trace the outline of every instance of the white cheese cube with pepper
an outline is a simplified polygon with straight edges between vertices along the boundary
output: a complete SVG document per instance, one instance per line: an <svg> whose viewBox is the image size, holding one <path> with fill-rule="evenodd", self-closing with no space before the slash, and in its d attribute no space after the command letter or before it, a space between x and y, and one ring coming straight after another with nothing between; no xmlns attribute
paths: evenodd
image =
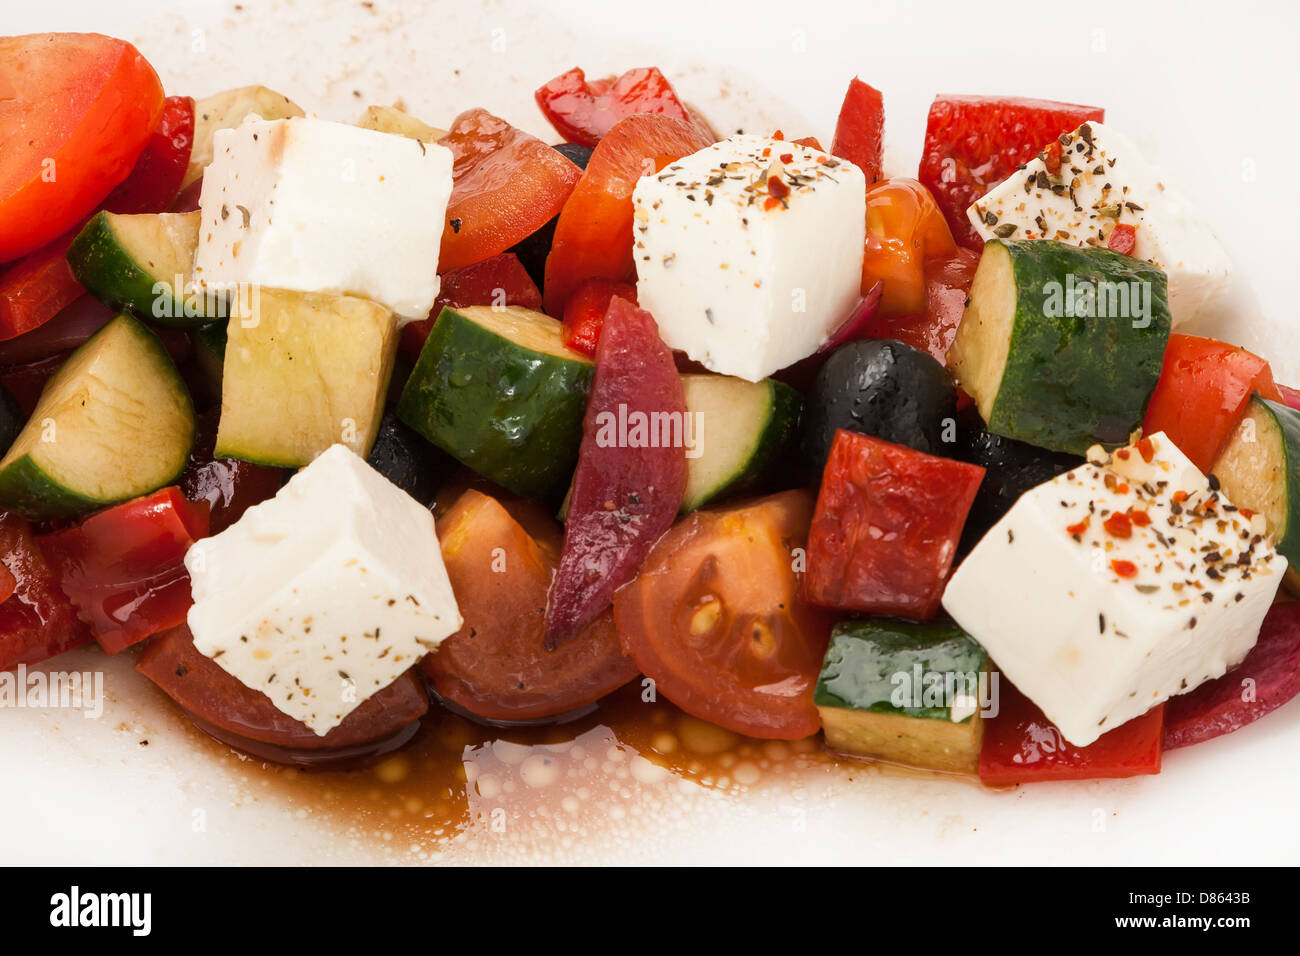
<svg viewBox="0 0 1300 956"><path fill-rule="evenodd" d="M1014 174L968 208L968 218L983 238L1051 239L1083 246L1106 248L1117 223L1136 227L1136 244L1131 254L1162 269L1168 276L1168 299L1174 326L1184 325L1222 293L1229 283L1231 264L1224 249L1192 204L1167 184L1162 174L1143 158L1135 144L1117 130L1091 121L1056 141Z"/></svg>
<svg viewBox="0 0 1300 956"><path fill-rule="evenodd" d="M634 191L634 250L639 304L655 317L664 342L714 371L755 382L813 353L845 321L859 297L865 237L865 176L856 166L815 149L764 137L741 135L716 143L639 180Z"/></svg>
<svg viewBox="0 0 1300 956"><path fill-rule="evenodd" d="M437 263L452 178L452 156L447 148L395 135L314 118L253 121L214 134L214 158L204 175L200 198L201 227L193 277L197 285L223 291L245 284L301 291L352 295L380 302L406 321L427 317L439 289Z"/></svg>
<svg viewBox="0 0 1300 956"><path fill-rule="evenodd" d="M1288 565L1265 536L1263 516L1236 509L1162 432L1108 456L1095 448L1087 463L1026 493L985 536L952 576L942 602L947 612L986 649L1004 675L1045 713L1072 744L1083 746L1165 700L1224 674L1250 651Z"/></svg>
<svg viewBox="0 0 1300 956"><path fill-rule="evenodd" d="M195 602L187 617L196 648L248 687L265 693L278 708L323 736L366 699L382 690L463 624L444 565L431 513L342 444L333 446L294 476L272 499L251 508L231 527L192 546L186 557Z"/></svg>

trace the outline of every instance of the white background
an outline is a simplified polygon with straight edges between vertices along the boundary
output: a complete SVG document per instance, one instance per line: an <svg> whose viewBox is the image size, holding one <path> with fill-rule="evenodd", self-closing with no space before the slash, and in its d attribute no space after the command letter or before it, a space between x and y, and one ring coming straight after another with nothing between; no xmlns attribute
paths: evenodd
<svg viewBox="0 0 1300 956"><path fill-rule="evenodd" d="M595 76L655 63L723 130L781 128L791 137L813 134L828 144L843 90L854 73L885 91L887 173L914 176L929 100L938 92L1018 94L1099 105L1200 204L1237 265L1232 293L1202 328L1266 352L1281 380L1300 385L1294 296L1300 131L1295 112L1300 7L1285 2L1028 4L883 2L530 2L302 2L124 2L45 0L0 13L0 32L100 31L131 39L157 67L169 92L201 96L229 87L263 82L328 117L351 121L366 104L403 100L417 116L442 126L462 109L481 105L538 134L555 138L531 100L534 87L576 63ZM853 782L808 780L800 792L735 804L709 800L633 831L593 835L550 859L956 865L970 862L1115 863L1293 862L1300 843L1295 807L1300 704L1293 704L1235 735L1167 757L1162 776L1124 781L1041 785L998 794L960 783L862 772ZM108 669L109 710L98 722L59 713L0 712L0 818L7 821L0 862L353 862L404 859L394 848L340 834L198 751L144 680L117 660ZM59 666L102 666L102 657L75 654ZM195 834L190 822L197 806L210 817L207 832ZM790 826L790 801L805 809L806 831ZM457 859L494 858L469 846Z"/></svg>

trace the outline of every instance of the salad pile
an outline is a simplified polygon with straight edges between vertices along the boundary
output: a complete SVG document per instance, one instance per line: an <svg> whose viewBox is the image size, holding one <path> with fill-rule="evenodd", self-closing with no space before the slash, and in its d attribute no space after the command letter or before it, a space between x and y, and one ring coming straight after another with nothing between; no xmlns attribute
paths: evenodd
<svg viewBox="0 0 1300 956"><path fill-rule="evenodd" d="M171 95L132 45L96 34L51 34L0 38L0 671L39 662L93 640L107 654L123 653L200 728L247 754L299 766L337 765L397 749L442 708L486 722L548 721L568 716L633 681L697 717L757 738L822 736L832 751L1005 783L1157 773L1163 752L1230 732L1279 706L1300 691L1300 612L1286 595L1300 551L1300 394L1275 382L1267 360L1231 344L1179 331L1227 287L1230 260L1189 203L1097 107L993 96L937 96L915 179L884 174L882 93L854 78L830 143L752 129L723 137L652 67L594 81L575 68L538 88L535 99L564 142L553 146L478 108L437 129L394 107L371 106L354 125L309 116L284 95L256 85L196 99Z"/></svg>

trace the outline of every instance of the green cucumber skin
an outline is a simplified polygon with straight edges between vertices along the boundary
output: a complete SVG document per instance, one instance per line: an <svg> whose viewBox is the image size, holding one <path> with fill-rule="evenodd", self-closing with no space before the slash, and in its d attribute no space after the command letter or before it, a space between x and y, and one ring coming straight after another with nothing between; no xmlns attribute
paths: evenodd
<svg viewBox="0 0 1300 956"><path fill-rule="evenodd" d="M681 513L685 514L718 501L722 498L743 493L758 486L768 474L772 465L787 453L792 453L797 443L803 408L803 398L796 389L770 378L767 382L770 392L769 413L745 467L732 477L692 502L683 502ZM688 458L688 469L693 463Z"/></svg>
<svg viewBox="0 0 1300 956"><path fill-rule="evenodd" d="M1300 565L1300 412L1287 406L1256 395L1253 399L1265 407L1277 425L1282 438L1283 465L1287 484L1285 526L1275 545L1277 551L1283 555L1292 566Z"/></svg>
<svg viewBox="0 0 1300 956"><path fill-rule="evenodd" d="M987 664L987 652L957 625L946 622L915 622L881 618L844 620L833 629L816 687L814 703L819 706L923 718L949 720L949 708L929 707L896 707L890 699L895 687L890 677L897 672L911 673L914 664L920 663L923 672L978 674ZM862 672L858 681L847 675L856 670Z"/></svg>
<svg viewBox="0 0 1300 956"><path fill-rule="evenodd" d="M488 479L518 495L548 500L562 493L576 464L594 365L551 355L542 358L446 308L436 322L397 404L398 417L424 437ZM512 421L519 429L518 435L510 435Z"/></svg>
<svg viewBox="0 0 1300 956"><path fill-rule="evenodd" d="M1017 290L1016 314L1007 362L988 422L989 431L1051 450L1082 455L1094 444L1112 447L1123 445L1140 425L1161 370L1171 326L1165 273L1148 263L1107 250L1081 248L1049 240L1001 241L1011 256ZM1065 284L1067 274L1073 274L1076 282L1150 282L1152 292L1149 325L1136 329L1131 318L1048 317L1045 313L1049 282Z"/></svg>
<svg viewBox="0 0 1300 956"><path fill-rule="evenodd" d="M142 269L119 243L106 213L101 211L94 216L78 234L69 248L66 257L74 276L81 285L110 307L127 309L143 320L171 327L190 328L210 322L215 316L186 316L184 298L178 304L170 292L154 294L154 285L160 280L170 285L175 277L156 278ZM161 315L155 314L155 302L159 307Z"/></svg>

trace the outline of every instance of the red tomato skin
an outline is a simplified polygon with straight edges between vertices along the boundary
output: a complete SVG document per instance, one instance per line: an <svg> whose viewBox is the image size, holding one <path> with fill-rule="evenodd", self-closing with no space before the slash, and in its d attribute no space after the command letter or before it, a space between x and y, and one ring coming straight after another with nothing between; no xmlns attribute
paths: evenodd
<svg viewBox="0 0 1300 956"><path fill-rule="evenodd" d="M78 618L73 606L60 588L57 576L42 552L29 524L18 516L5 512L0 514L0 561L15 584L12 593L0 606L0 671L22 663L39 662L91 640L90 631Z"/></svg>
<svg viewBox="0 0 1300 956"><path fill-rule="evenodd" d="M620 298L611 298L595 355L595 367L572 488L560 560L547 601L546 643L551 649L572 638L610 604L614 591L633 578L658 538L669 529L680 508L687 478L684 438L686 407L683 387L670 350L661 342L653 317ZM634 443L634 432L609 437L610 421L634 423L637 415L652 423L665 413L683 427L677 441L655 447Z"/></svg>
<svg viewBox="0 0 1300 956"><path fill-rule="evenodd" d="M927 260L924 267L925 285L925 311L904 315L876 315L861 337L896 339L928 353L941 362L945 362L964 312L979 255L969 249L958 248L950 257Z"/></svg>
<svg viewBox="0 0 1300 956"><path fill-rule="evenodd" d="M1208 338L1176 333L1170 336L1161 372L1143 420L1143 432L1149 436L1162 430L1203 473L1208 472L1242 416L1252 394L1257 392L1264 398L1281 402L1283 397L1274 382L1269 364L1263 359L1240 347Z"/></svg>
<svg viewBox="0 0 1300 956"><path fill-rule="evenodd" d="M0 137L0 157L11 156L0 168L0 262L16 259L54 240L90 213L131 170L148 141L163 107L163 90L156 73L135 47L123 41L92 34L40 34L0 39L0 86L16 104ZM50 124L38 129L31 119L39 115Z"/></svg>
<svg viewBox="0 0 1300 956"><path fill-rule="evenodd" d="M453 152L453 187L448 205L438 264L440 272L452 272L504 252L542 227L558 214L581 176L580 168L548 145L482 109L471 109L457 116L447 134L438 143Z"/></svg>
<svg viewBox="0 0 1300 956"><path fill-rule="evenodd" d="M797 740L818 733L821 721L812 697L834 618L827 612L800 599L800 553L805 549L814 501L805 490L793 490L713 509L696 510L677 523L655 546L637 578L615 595L615 620L624 648L658 692L689 714L755 738ZM725 605L723 620L775 619L778 646L770 653L753 654L748 640L701 640L691 635L700 592L719 593Z"/></svg>
<svg viewBox="0 0 1300 956"><path fill-rule="evenodd" d="M318 753L355 748L385 738L420 719L428 710L428 701L413 668L361 704L337 726L321 737L301 722L280 711L264 693L249 688L195 648L189 627L183 624L154 637L140 656L135 668L151 680L206 731L211 732L205 724L234 737L294 752L303 751Z"/></svg>
<svg viewBox="0 0 1300 956"><path fill-rule="evenodd" d="M0 606L11 597L16 589L18 584L17 580L4 564L0 562Z"/></svg>
<svg viewBox="0 0 1300 956"><path fill-rule="evenodd" d="M633 114L662 114L693 123L695 119L661 71L654 67L632 69L619 76L588 82L582 69L576 67L548 81L534 93L539 107L561 136L567 141L594 147L617 122Z"/></svg>
<svg viewBox="0 0 1300 956"><path fill-rule="evenodd" d="M597 346L610 300L615 297L621 298L633 305L637 304L636 287L630 283L606 279L596 278L583 283L570 298L565 307L563 320L564 330L564 344L569 348L591 357L595 355Z"/></svg>
<svg viewBox="0 0 1300 956"><path fill-rule="evenodd" d="M958 244L978 251L984 244L967 219L966 208L1022 165L1033 159L1048 142L1088 121L1104 121L1104 109L1043 100L1001 97L937 95L930 108L918 178L934 194Z"/></svg>
<svg viewBox="0 0 1300 956"><path fill-rule="evenodd" d="M0 276L0 341L10 340L39 328L83 295L85 291L75 278L66 260L67 251L75 235L74 230L8 266Z"/></svg>
<svg viewBox="0 0 1300 956"><path fill-rule="evenodd" d="M123 214L160 213L168 210L176 199L192 152L195 123L195 100L187 96L173 96L165 99L158 122L131 172L104 201L103 208L111 212Z"/></svg>
<svg viewBox="0 0 1300 956"><path fill-rule="evenodd" d="M59 577L62 588L107 654L115 654L152 635L183 623L192 603L189 576L183 562L186 551L198 539L209 534L207 503L192 504L173 486L96 513L74 527L41 536L39 545Z"/></svg>
<svg viewBox="0 0 1300 956"><path fill-rule="evenodd" d="M936 614L965 519L984 474L982 467L926 454L867 435L838 430L827 461L808 541L808 571L803 580L805 600L831 608L928 620Z"/></svg>
<svg viewBox="0 0 1300 956"><path fill-rule="evenodd" d="M213 457L220 408L213 408L198 416L196 437L187 468L176 481L185 498L196 505L205 504L208 512L208 534L216 535L240 519L247 509L274 496L284 484L287 472L280 468L259 465L237 459L217 459Z"/></svg>
<svg viewBox="0 0 1300 956"><path fill-rule="evenodd" d="M882 163L884 120L883 95L879 91L855 77L851 81L839 113L830 152L857 165L865 174L868 186L882 179Z"/></svg>
<svg viewBox="0 0 1300 956"><path fill-rule="evenodd" d="M466 267L442 274L439 293L427 318L409 323L403 328L400 341L402 353L413 362L417 359L443 307L489 306L494 304L513 305L531 309L541 309L541 293L514 253L502 253Z"/></svg>
<svg viewBox="0 0 1300 956"><path fill-rule="evenodd" d="M449 577L465 624L420 663L438 695L475 715L494 720L533 720L562 715L589 704L633 680L638 668L622 651L610 609L603 612L576 638L551 651L543 646L546 600L561 545L561 530L549 515L534 516L529 529L500 500L469 487L438 520L438 532ZM494 554L502 563L494 568Z"/></svg>
<svg viewBox="0 0 1300 956"><path fill-rule="evenodd" d="M633 250L633 190L638 179L714 142L696 125L671 117L652 114L637 114L620 121L602 138L559 215L545 269L544 304L547 314L561 318L569 296L587 279L599 277L627 282L635 281Z"/></svg>
<svg viewBox="0 0 1300 956"><path fill-rule="evenodd" d="M1051 780L1082 780L1126 777L1158 773L1160 769L1166 706L1162 704L1105 734L1084 748L1069 744L1035 705L1004 678L998 680L998 714L985 720L979 767L980 781L992 787Z"/></svg>

